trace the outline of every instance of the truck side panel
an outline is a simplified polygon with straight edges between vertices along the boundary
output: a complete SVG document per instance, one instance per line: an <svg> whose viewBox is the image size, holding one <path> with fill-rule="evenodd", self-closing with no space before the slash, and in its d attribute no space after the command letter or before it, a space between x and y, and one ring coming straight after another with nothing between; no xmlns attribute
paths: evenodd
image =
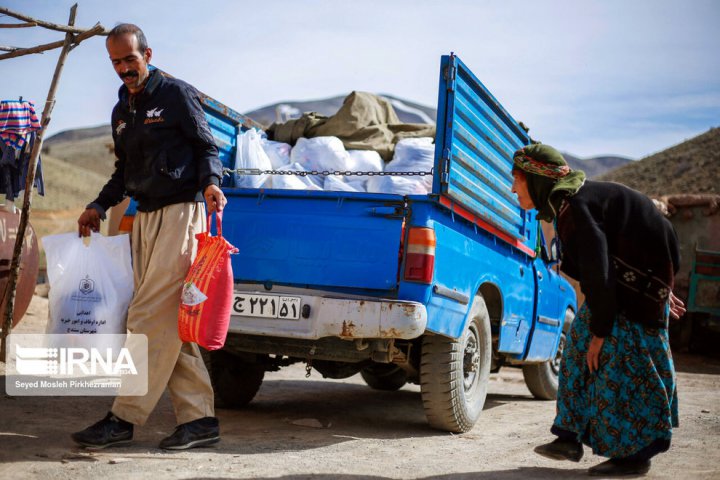
<svg viewBox="0 0 720 480"><path fill-rule="evenodd" d="M534 219L534 212L521 209L511 190L512 178L511 173L513 152L531 141L527 134L465 65L454 55L442 57L438 101L438 132L436 140L436 173L432 192L439 195L439 203L453 212L449 220L437 217L446 228L435 228L438 235L437 269L435 281L447 291L462 290L469 298L464 317L459 319L434 305L447 309L447 300L438 302L434 296L428 309L428 325L455 338L463 331L472 298L481 284L491 283L499 290L502 301L502 316L499 328L499 351L513 354L514 359L521 359L525 353L539 314L535 302L539 285L534 265L539 222ZM548 301L554 305L542 305L543 318L549 322L538 329L535 354L549 350L546 345L557 341L562 316L558 312L558 302L553 293ZM549 275L543 285L553 282ZM461 227L469 223L473 228Z"/></svg>
<svg viewBox="0 0 720 480"><path fill-rule="evenodd" d="M437 240L434 277L431 285L420 285L409 282L401 282L398 297L426 303L428 310L428 330L457 339L463 332L474 296L483 283L492 283L501 291L503 312L499 350L508 353L522 354L533 321L534 285L531 260L528 256L462 218L454 215L427 198L412 196L409 206L412 213L408 224L412 226L426 226L434 229Z"/></svg>
<svg viewBox="0 0 720 480"><path fill-rule="evenodd" d="M439 94L438 131L436 141L436 171L441 173L434 178L433 192L441 195L499 233L502 238L533 256L536 223L528 212L521 209L510 189L512 178L510 173L514 151L530 142L526 133L474 75L456 56L442 56Z"/></svg>

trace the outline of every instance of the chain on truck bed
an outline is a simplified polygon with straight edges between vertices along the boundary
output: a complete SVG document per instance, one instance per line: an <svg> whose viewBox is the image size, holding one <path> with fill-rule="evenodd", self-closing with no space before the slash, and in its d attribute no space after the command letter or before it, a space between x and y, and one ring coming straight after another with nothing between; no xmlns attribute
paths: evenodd
<svg viewBox="0 0 720 480"><path fill-rule="evenodd" d="M233 173L241 175L295 175L299 176L316 175L365 176L422 176L433 175L434 168L428 172L418 171L408 171L390 172L382 171L378 172L374 171L364 172L342 171L300 171L278 170L265 170L249 168L229 169L223 168L223 176L228 175Z"/></svg>

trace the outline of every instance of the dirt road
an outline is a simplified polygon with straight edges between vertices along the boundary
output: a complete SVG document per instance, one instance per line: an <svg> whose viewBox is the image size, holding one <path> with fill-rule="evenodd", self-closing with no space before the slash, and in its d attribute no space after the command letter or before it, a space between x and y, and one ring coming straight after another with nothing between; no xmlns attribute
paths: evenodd
<svg viewBox="0 0 720 480"><path fill-rule="evenodd" d="M105 397L0 397L0 479L117 479L214 478L331 479L524 479L565 479L585 477L587 468L604 460L587 452L580 464L547 460L532 453L533 446L552 439L548 431L554 415L554 402L534 401L526 388L519 370L508 369L493 377L482 418L471 432L456 436L427 428L418 387L409 385L396 392L379 392L369 389L358 376L345 381L325 380L316 372L307 380L301 365L267 375L259 393L247 409L240 411L218 410L223 441L214 447L169 454L157 449L157 443L174 429L174 417L169 399L163 398L148 423L136 431L133 445L92 453L74 447L68 435L104 416L112 401ZM670 453L657 457L647 478L680 479L720 479L720 359L676 354L679 377L681 427L676 431ZM36 295L25 318L16 329L17 333L41 333L47 318L47 300Z"/></svg>

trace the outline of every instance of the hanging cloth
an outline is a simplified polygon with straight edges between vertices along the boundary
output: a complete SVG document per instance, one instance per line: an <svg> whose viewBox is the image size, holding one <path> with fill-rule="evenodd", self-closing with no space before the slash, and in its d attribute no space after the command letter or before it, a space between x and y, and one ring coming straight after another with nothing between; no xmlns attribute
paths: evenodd
<svg viewBox="0 0 720 480"><path fill-rule="evenodd" d="M8 201L13 202L24 188L33 146L41 126L33 102L25 101L7 101L0 101L0 192L5 194ZM40 195L44 195L44 184L40 159L39 157L34 184Z"/></svg>

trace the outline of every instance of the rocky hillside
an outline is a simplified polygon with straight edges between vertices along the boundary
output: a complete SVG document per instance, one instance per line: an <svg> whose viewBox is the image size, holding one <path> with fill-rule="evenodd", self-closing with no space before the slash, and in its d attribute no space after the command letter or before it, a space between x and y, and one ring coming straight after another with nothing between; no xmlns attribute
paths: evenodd
<svg viewBox="0 0 720 480"><path fill-rule="evenodd" d="M674 194L720 193L720 128L716 127L704 133L677 145L598 177L600 180L613 181L624 184L649 196L657 197Z"/></svg>

